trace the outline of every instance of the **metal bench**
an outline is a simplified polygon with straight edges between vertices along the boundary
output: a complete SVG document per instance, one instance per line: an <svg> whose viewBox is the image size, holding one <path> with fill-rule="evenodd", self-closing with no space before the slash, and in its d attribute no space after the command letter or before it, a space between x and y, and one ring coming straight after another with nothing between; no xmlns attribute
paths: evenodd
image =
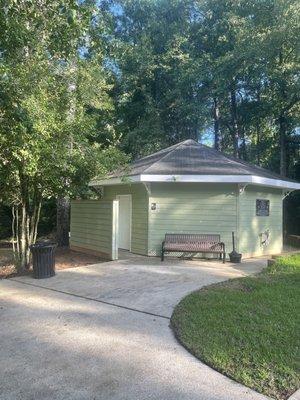
<svg viewBox="0 0 300 400"><path fill-rule="evenodd" d="M165 235L165 239L162 243L161 261L164 261L164 256L165 252L178 252L201 253L210 253L219 254L219 258L223 260L223 263L225 263L226 252L225 251L225 244L221 242L220 235L216 234L173 234L167 233Z"/></svg>

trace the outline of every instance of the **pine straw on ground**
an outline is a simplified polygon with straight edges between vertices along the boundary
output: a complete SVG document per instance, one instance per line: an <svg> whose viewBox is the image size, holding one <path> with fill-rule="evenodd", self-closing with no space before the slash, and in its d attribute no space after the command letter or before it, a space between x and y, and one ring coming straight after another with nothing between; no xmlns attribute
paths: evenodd
<svg viewBox="0 0 300 400"><path fill-rule="evenodd" d="M56 270L61 270L69 268L73 268L99 263L105 262L106 260L96 256L73 251L68 248L57 248L55 257L56 261L56 265L55 266ZM20 275L24 275L24 273L20 274L16 269L13 264L13 257L12 248L0 248L0 279L4 279ZM31 266L27 274L31 273Z"/></svg>

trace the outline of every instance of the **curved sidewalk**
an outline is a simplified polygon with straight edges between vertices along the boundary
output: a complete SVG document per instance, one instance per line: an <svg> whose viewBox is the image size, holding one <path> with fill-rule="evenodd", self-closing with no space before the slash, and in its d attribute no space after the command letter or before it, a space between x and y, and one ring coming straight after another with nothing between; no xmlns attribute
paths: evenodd
<svg viewBox="0 0 300 400"><path fill-rule="evenodd" d="M131 257L124 260L59 271L56 277L44 280L36 280L26 277L0 281L0 313L1 319L0 334L1 358L0 400L62 399L141 400L147 399L168 400L202 399L207 400L261 400L265 397L225 377L197 360L177 343L169 327L169 318L175 304L187 293L204 285L259 271L265 264L265 260L252 260L238 266L216 262L186 261L170 260L162 264L158 260L141 257Z"/></svg>

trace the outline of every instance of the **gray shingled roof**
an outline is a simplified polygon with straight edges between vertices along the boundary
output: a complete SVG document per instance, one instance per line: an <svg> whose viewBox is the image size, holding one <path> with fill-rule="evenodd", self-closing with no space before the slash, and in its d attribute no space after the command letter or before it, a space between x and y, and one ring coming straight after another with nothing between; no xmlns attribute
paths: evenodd
<svg viewBox="0 0 300 400"><path fill-rule="evenodd" d="M148 175L225 175L253 175L273 179L279 179L294 182L296 182L262 168L250 164L222 153L214 149L199 143L191 139L189 139L140 159L132 163L128 171L119 171L109 176L109 178L114 177L119 177L124 175L131 176L143 174Z"/></svg>

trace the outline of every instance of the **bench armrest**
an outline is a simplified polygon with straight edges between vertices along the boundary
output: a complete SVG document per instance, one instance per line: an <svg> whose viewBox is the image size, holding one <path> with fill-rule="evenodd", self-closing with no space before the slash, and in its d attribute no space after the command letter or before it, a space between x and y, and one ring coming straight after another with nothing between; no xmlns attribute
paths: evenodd
<svg viewBox="0 0 300 400"><path fill-rule="evenodd" d="M225 243L223 242L219 242L214 244L210 247L213 248L217 246L221 246L222 249L225 250Z"/></svg>

